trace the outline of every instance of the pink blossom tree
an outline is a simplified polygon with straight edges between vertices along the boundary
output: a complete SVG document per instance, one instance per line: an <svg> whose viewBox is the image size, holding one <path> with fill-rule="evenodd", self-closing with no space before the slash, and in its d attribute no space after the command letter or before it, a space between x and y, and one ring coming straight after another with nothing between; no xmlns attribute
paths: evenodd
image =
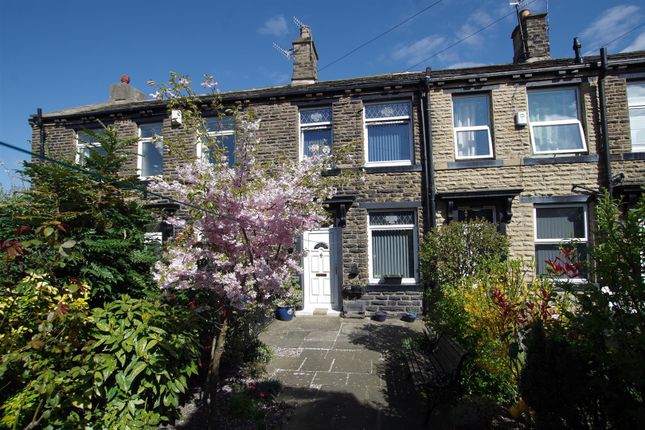
<svg viewBox="0 0 645 430"><path fill-rule="evenodd" d="M317 228L326 218L321 202L334 193L333 184L321 174L331 160L326 147L321 147L317 154L302 160L270 160L263 163L256 156L260 121L252 121L249 115L237 113L236 122L235 163L230 167L225 151L214 140L207 143L217 155L214 162L199 160L179 168L176 181L159 180L150 186L154 191L172 195L192 205L188 216L170 221L183 231L167 248L163 259L155 266L155 277L161 288L208 291L212 304L219 310L219 328L214 328L214 339L211 348L208 382L212 389L218 382L221 357L224 351L227 332L235 320L250 312L271 308L275 301L287 297L293 293L288 286L288 279L300 270L301 255L294 250L296 238L304 231ZM172 91L172 98L176 106L191 107L190 99L176 99L181 90L189 91L187 78L175 76L174 85L163 87L157 97L164 98L165 91ZM200 126L199 113L194 109L186 115L195 119L197 138L209 138Z"/></svg>

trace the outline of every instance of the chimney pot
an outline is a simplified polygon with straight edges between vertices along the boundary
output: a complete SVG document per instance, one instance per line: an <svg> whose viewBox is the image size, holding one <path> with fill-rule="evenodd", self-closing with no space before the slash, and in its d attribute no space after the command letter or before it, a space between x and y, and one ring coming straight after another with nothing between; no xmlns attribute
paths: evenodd
<svg viewBox="0 0 645 430"><path fill-rule="evenodd" d="M120 78L120 82L125 84L129 84L130 82L130 77L127 75L122 75Z"/></svg>
<svg viewBox="0 0 645 430"><path fill-rule="evenodd" d="M525 8L526 9L523 9L519 12L520 16L521 19L523 20L530 15L530 10Z"/></svg>

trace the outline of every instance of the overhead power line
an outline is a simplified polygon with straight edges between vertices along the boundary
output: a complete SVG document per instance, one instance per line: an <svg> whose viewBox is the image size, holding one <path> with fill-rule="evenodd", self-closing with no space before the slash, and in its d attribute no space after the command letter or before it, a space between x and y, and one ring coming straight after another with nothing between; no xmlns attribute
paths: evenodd
<svg viewBox="0 0 645 430"><path fill-rule="evenodd" d="M501 16L497 19L486 25L480 28L474 32L452 43L446 47L438 51L416 63L406 69L406 71L409 71L437 56L470 38L482 32L498 23L512 15L517 14L516 9L510 12ZM537 1L538 0L533 0L521 6L525 8Z"/></svg>
<svg viewBox="0 0 645 430"><path fill-rule="evenodd" d="M209 214L226 218L223 214L217 213L202 207L151 191L145 187L125 182L119 181L90 170L85 169L77 165L71 164L29 151L13 145L0 141L0 145L19 152L29 155L33 157L59 165L81 173L94 179L106 182L121 188L125 188L140 192L145 195L149 195L163 199L167 201L204 212Z"/></svg>
<svg viewBox="0 0 645 430"><path fill-rule="evenodd" d="M645 21L644 21L628 30L620 35L609 41L593 47L592 49L596 49L601 47L604 46L608 46L617 41L623 38L634 31L641 27L645 26Z"/></svg>
<svg viewBox="0 0 645 430"><path fill-rule="evenodd" d="M425 12L442 2L444 0L438 0L412 15L390 28L376 36L370 39L356 47L329 63L319 69L321 71L333 65L346 58L352 54L373 42L398 28L408 22Z"/></svg>

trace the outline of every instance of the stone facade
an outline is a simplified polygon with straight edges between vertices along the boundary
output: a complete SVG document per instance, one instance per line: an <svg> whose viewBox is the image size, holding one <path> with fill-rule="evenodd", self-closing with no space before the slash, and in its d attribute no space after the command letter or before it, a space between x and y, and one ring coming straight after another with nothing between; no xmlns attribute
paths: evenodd
<svg viewBox="0 0 645 430"><path fill-rule="evenodd" d="M383 310L396 313L421 311L424 287L416 262L415 283L392 286L370 281L370 260L368 221L370 211L403 210L414 213L417 245L433 222L430 215L431 199L435 196L437 225L450 222L460 205L492 206L511 241L511 255L530 261L535 259L534 209L541 204L570 202L587 205L590 220L593 214L593 199L583 192L573 190L571 186L594 193L606 184L598 86L599 72L596 58L586 59L582 65L571 59L549 60L548 41L539 50L542 60L509 65L385 75L317 83L315 73L317 57L310 31L294 42L296 60L293 85L221 94L223 105L251 111L261 120L259 158L268 162L278 159L298 159L300 152L299 110L325 106L332 109L332 150L349 149L350 158L336 168L353 172L356 179L338 189L338 196L352 200L342 221L342 285L366 288L362 299L368 312ZM163 122L164 154L163 176L171 178L182 164L197 157L196 138L180 126L172 125L164 102L132 99L44 114L46 155L59 159L75 160L76 131L98 125L98 121L114 125L123 138L137 138L140 123ZM579 114L587 149L583 153L534 154L530 126L516 123L518 113L528 112L528 95L533 89L576 88L578 97ZM645 153L632 153L626 89L627 79L641 79L645 72L645 53L610 56L610 69L606 78L607 126L613 174L623 173L623 183L617 186L618 194L626 192L620 185L638 186L645 183ZM365 105L406 100L411 105L410 120L412 155L409 166L366 166ZM493 153L489 159L456 160L453 109L454 96L483 93L488 96ZM528 31L537 31L531 53L542 42L544 15L526 17ZM128 162L125 174L137 174L138 144L127 148ZM33 125L33 148L36 153L39 145L39 128ZM425 142L426 131L431 139Z"/></svg>

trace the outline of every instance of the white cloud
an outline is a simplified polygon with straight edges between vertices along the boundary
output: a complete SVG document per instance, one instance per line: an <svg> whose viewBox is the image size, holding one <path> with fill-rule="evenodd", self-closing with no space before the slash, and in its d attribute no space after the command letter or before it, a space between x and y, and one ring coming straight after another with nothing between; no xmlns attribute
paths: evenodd
<svg viewBox="0 0 645 430"><path fill-rule="evenodd" d="M632 43L621 51L622 52L629 52L634 51L645 50L645 32L641 32L637 37Z"/></svg>
<svg viewBox="0 0 645 430"><path fill-rule="evenodd" d="M265 35L282 36L288 33L287 23L283 15L276 15L265 22L262 27L258 28L258 33Z"/></svg>
<svg viewBox="0 0 645 430"><path fill-rule="evenodd" d="M392 55L393 60L403 60L408 65L415 64L434 54L439 49L444 45L445 39L444 37L436 35L432 35L423 38L409 45L398 45Z"/></svg>
<svg viewBox="0 0 645 430"><path fill-rule="evenodd" d="M484 66L487 64L476 62L470 62L466 61L464 62L460 62L452 64L447 67L449 69L453 69L468 68L475 67Z"/></svg>
<svg viewBox="0 0 645 430"><path fill-rule="evenodd" d="M477 11L469 16L465 23L460 27L459 31L455 36L460 39L465 37L469 37L463 41L464 44L474 46L479 46L483 44L486 31L471 35L480 29L491 23L493 20L489 14L483 11Z"/></svg>
<svg viewBox="0 0 645 430"><path fill-rule="evenodd" d="M583 44L590 49L584 55L592 54L595 50L599 48L611 38L626 32L638 24L641 18L640 7L632 5L619 5L606 10L602 13L598 19L585 28L580 35Z"/></svg>

